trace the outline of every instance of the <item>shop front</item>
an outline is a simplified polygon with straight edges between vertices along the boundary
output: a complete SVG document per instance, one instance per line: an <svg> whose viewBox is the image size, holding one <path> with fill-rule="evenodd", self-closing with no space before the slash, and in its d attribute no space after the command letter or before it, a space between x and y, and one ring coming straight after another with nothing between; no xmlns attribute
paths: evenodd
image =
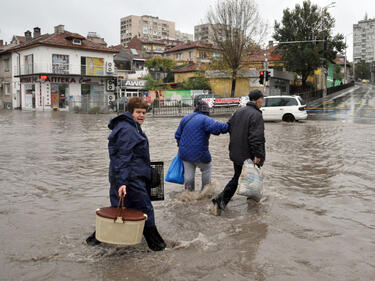
<svg viewBox="0 0 375 281"><path fill-rule="evenodd" d="M143 89L146 87L147 80L120 80L120 91L121 89L120 97L126 97L128 98L138 96L138 97L142 97L147 95L147 90Z"/></svg>
<svg viewBox="0 0 375 281"><path fill-rule="evenodd" d="M69 110L69 106L76 107L80 107L84 106L86 108L107 106L107 96L108 94L105 88L105 83L108 78L96 77L86 77L70 75L63 76L61 75L35 75L33 76L20 78L22 97L22 109L28 109L45 110L50 109Z"/></svg>

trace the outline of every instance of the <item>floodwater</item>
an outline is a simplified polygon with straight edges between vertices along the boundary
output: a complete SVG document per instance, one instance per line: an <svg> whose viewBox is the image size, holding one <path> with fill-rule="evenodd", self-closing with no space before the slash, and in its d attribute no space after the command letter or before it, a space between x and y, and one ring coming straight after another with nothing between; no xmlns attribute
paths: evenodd
<svg viewBox="0 0 375 281"><path fill-rule="evenodd" d="M212 216L208 210L211 204L209 198L186 202L180 200L182 185L165 184L166 200L154 203L157 225L169 247L163 252L150 252L145 242L133 247L102 245L91 247L82 243L95 227L95 208L109 206L107 173L108 169L107 138L109 131L106 126L111 115L81 115L62 112L40 112L0 111L0 280L245 280L375 280L375 119L353 115L344 115L336 119L331 116L314 114L314 120L296 123L265 123L267 158L263 169L264 183L264 197L259 205L236 194L221 217ZM165 161L165 171L178 150L173 137L180 118L155 118L149 117L143 127L149 137L152 161ZM210 147L213 158L213 178L217 193L233 175L232 165L228 157L228 135L211 136ZM227 117L215 118L226 122ZM199 189L200 178L198 173L197 180Z"/></svg>

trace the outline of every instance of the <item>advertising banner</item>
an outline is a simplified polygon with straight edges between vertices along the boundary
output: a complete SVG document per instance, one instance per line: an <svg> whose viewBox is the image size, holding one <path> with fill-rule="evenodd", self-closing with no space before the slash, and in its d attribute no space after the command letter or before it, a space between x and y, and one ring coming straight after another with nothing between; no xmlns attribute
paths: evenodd
<svg viewBox="0 0 375 281"><path fill-rule="evenodd" d="M86 75L99 76L104 75L104 59L102 58L86 57Z"/></svg>

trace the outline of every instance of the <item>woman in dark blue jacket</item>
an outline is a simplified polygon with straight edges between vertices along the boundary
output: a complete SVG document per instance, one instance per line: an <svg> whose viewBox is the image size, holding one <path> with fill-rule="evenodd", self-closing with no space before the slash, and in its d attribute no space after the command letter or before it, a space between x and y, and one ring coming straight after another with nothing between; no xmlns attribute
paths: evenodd
<svg viewBox="0 0 375 281"><path fill-rule="evenodd" d="M141 211L147 214L148 217L146 221L143 234L150 249L156 251L163 250L166 246L155 225L154 212L149 195L150 193L151 172L149 148L148 140L141 128L146 116L147 104L144 100L138 97L132 97L127 104L127 112L111 119L108 126L112 131L108 138L109 141L108 146L110 162L109 167L110 197L111 207L118 207L120 196L124 196L124 205L129 208Z"/></svg>
<svg viewBox="0 0 375 281"><path fill-rule="evenodd" d="M203 189L205 185L211 183L211 156L209 150L209 142L210 134L218 135L222 133L227 133L229 124L216 121L209 117L209 107L207 103L203 101L198 101L194 112L184 117L183 117L175 134L176 141L179 147L179 156L184 164L184 175L185 189L191 191L195 191L195 171L196 167L199 167L202 173L202 184L201 189Z"/></svg>

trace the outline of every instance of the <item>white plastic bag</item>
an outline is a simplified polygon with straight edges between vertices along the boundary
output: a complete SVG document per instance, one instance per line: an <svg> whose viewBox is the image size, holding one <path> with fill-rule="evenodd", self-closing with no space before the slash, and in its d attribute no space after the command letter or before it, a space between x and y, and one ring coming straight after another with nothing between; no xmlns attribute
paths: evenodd
<svg viewBox="0 0 375 281"><path fill-rule="evenodd" d="M257 203L261 200L263 193L263 181L262 177L260 173L260 169L253 163L251 159L249 159L244 162L241 175L239 181L239 186L237 192L240 195L245 196L249 199L255 200Z"/></svg>

